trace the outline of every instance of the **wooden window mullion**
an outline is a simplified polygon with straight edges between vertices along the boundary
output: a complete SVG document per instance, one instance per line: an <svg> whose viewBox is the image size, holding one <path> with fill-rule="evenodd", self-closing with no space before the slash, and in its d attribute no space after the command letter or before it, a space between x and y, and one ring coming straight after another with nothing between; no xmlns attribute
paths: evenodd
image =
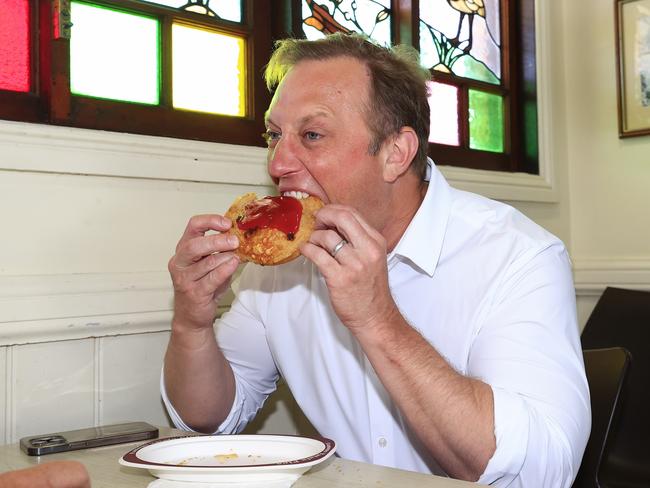
<svg viewBox="0 0 650 488"><path fill-rule="evenodd" d="M173 84L172 69L173 65L172 56L172 25L173 21L171 17L166 16L161 19L160 28L161 28L160 35L160 71L161 75L160 82L160 106L172 109L173 105Z"/></svg>

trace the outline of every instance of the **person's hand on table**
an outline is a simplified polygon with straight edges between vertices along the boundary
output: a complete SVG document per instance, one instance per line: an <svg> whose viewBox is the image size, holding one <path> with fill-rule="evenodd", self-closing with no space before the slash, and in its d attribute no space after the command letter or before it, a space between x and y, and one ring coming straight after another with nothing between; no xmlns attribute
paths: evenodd
<svg viewBox="0 0 650 488"><path fill-rule="evenodd" d="M0 488L91 488L90 479L87 470L81 463L74 461L53 461L23 469L0 473Z"/></svg>

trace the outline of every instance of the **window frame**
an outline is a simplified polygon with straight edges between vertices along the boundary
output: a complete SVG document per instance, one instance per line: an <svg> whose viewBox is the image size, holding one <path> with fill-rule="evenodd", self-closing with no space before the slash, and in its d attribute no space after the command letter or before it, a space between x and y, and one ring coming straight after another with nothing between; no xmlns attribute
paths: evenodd
<svg viewBox="0 0 650 488"><path fill-rule="evenodd" d="M13 120L150 135L263 147L264 143L259 134L264 131L263 115L271 99L261 77L262 69L272 49L272 40L303 32L300 1L284 0L277 2L272 10L268 2L243 1L247 46L250 65L248 72L248 117L243 118L174 110L167 107L148 107L69 94L69 40L52 38L52 0L30 0L32 11L38 7L32 20L44 32L51 33L31 42L38 76L32 78L31 93L0 92L0 118ZM533 103L537 112L536 71L524 74L530 63L515 63L511 89L520 100L503 111L509 125L515 128L515 138L507 131L506 154L501 154L430 143L429 153L437 164L479 170L495 170L509 173L523 172L542 177L546 186L553 186L540 158L528 157L523 151L526 129L517 130L524 119L523 106L526 102ZM413 44L417 49L419 35L418 0L391 0L392 13L401 20L393 23L393 37L396 42ZM534 0L523 0L517 20L507 31L511 35L519 36L523 45L526 36L530 37L527 49L535 55L535 35L521 26L526 22L536 25ZM116 6L137 6L139 11L177 11L168 7L145 4L131 0L96 0L100 3ZM456 78L462 83L492 91L495 85ZM180 18L185 14L194 25L206 24L200 14L180 12ZM506 8L517 8L521 3L515 0L499 0ZM434 73L435 81L448 82L449 75ZM226 32L230 23L224 21L221 26ZM544 137L539 130L540 150ZM509 56L517 56L516 50L510 49ZM161 98L170 96L161 91Z"/></svg>
<svg viewBox="0 0 650 488"><path fill-rule="evenodd" d="M38 25L39 29L32 29L32 49L36 48L32 57L32 87L29 93L0 91L0 117L4 119L75 127L244 145L263 146L264 142L260 136L264 129L264 113L271 99L260 74L270 55L272 46L269 2L242 1L243 10L242 23L214 19L192 12L186 12L161 5L143 3L132 0L89 0L90 3L105 5L118 10L139 12L159 18L161 23L161 99L159 105L149 106L72 94L70 90L70 40L64 38L54 39L53 0L30 0L32 27ZM171 24L175 20L185 24L237 35L245 38L246 54L246 115L242 117L196 112L173 108L171 101Z"/></svg>

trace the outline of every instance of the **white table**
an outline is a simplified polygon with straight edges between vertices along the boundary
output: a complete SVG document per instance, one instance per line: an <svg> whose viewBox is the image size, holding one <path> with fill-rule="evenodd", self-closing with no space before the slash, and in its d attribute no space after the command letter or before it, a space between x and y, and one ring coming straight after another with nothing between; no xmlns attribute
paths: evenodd
<svg viewBox="0 0 650 488"><path fill-rule="evenodd" d="M393 487L406 488L466 488L479 486L477 484L352 461L333 457L304 474L292 487L297 488L382 488ZM45 455L40 457L28 456L21 451L18 444L0 445L0 472L24 468L37 464L57 460L75 460L84 464L90 475L93 488L145 488L155 479L146 470L121 466L117 462L121 456L142 442ZM183 434L179 431L162 427L160 431L160 437Z"/></svg>

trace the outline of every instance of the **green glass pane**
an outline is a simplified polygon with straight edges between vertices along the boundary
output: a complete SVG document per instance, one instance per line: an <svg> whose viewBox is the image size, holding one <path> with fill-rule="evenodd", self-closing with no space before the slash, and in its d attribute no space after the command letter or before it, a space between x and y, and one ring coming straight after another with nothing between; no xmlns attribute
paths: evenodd
<svg viewBox="0 0 650 488"><path fill-rule="evenodd" d="M499 0L466 1L462 0L430 0L419 2L420 36L421 61L425 67L467 78L499 84L501 76L501 34L500 29L502 12Z"/></svg>
<svg viewBox="0 0 650 488"><path fill-rule="evenodd" d="M221 34L205 29L173 24L172 28L173 98L173 107L189 110L239 116L245 116L245 46L243 38Z"/></svg>
<svg viewBox="0 0 650 488"><path fill-rule="evenodd" d="M469 116L470 148L480 150L495 152L504 152L504 113L503 100L502 96L477 90L469 89Z"/></svg>
<svg viewBox="0 0 650 488"><path fill-rule="evenodd" d="M241 22L242 18L242 4L241 0L149 0L143 3L153 3L178 9L197 13L234 22Z"/></svg>
<svg viewBox="0 0 650 488"><path fill-rule="evenodd" d="M306 37L311 40L323 38L325 35L337 32L349 33L354 32L364 33L379 43L386 45L391 45L391 26L392 18L389 0L355 1L350 2L338 0L302 0L302 26Z"/></svg>
<svg viewBox="0 0 650 488"><path fill-rule="evenodd" d="M147 104L159 104L159 24L157 20L145 16L126 13L99 6L73 1L71 6L72 30L70 45L70 81L72 93L81 95Z"/></svg>

